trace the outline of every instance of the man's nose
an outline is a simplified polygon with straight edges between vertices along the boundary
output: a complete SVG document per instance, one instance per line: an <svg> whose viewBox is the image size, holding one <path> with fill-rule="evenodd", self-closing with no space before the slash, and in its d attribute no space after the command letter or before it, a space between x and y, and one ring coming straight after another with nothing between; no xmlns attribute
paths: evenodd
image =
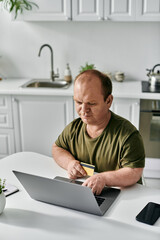
<svg viewBox="0 0 160 240"><path fill-rule="evenodd" d="M83 103L82 106L82 112L84 113L88 112L89 108L88 109L88 105Z"/></svg>

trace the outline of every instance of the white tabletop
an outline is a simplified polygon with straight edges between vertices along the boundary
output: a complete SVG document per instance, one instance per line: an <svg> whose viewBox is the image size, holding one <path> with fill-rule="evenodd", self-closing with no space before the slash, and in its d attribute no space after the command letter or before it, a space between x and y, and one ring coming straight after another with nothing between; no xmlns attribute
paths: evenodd
<svg viewBox="0 0 160 240"><path fill-rule="evenodd" d="M46 177L53 178L58 175L67 177L67 173L56 164L53 159L36 153L24 152L20 153L17 153L0 160L0 177L7 179L8 183L11 183L18 187L20 191L6 198L6 206L4 211L0 216L0 239L5 240L17 239L18 240L31 240L35 239L44 240L63 240L96 239L102 237L106 239L117 240L117 239L130 240L160 240L160 218L153 227L136 221L135 217L142 208L150 201L160 203L160 190L146 187L137 184L121 191L120 195L103 217L96 216L89 214L36 201L30 198L30 197L16 178L12 172L12 170L16 170L25 172Z"/></svg>

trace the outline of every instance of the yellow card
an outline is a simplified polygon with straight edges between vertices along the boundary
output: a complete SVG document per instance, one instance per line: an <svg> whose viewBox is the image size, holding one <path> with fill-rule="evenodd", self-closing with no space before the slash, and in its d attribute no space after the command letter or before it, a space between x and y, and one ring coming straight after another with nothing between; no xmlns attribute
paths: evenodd
<svg viewBox="0 0 160 240"><path fill-rule="evenodd" d="M82 167L83 167L86 172L88 176L92 176L94 174L94 170L95 166L93 165L82 162L80 163Z"/></svg>

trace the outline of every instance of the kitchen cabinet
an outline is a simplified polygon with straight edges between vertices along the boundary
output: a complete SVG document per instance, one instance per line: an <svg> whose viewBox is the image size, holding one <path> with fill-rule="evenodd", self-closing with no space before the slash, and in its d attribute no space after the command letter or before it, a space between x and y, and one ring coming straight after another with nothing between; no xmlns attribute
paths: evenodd
<svg viewBox="0 0 160 240"><path fill-rule="evenodd" d="M136 10L137 8L136 16L136 20L139 21L160 21L160 0L137 0L136 3Z"/></svg>
<svg viewBox="0 0 160 240"><path fill-rule="evenodd" d="M135 0L94 0L96 1L90 0L74 0L72 6L72 19L75 21L100 21L104 20L106 21L110 20L115 21L123 21L134 20L135 18Z"/></svg>
<svg viewBox="0 0 160 240"><path fill-rule="evenodd" d="M0 127L0 159L5 157L11 154L15 153L14 137L14 130L12 129L1 129Z"/></svg>
<svg viewBox="0 0 160 240"><path fill-rule="evenodd" d="M31 151L40 153L46 155L51 156L52 146L58 136L67 124L73 120L73 101L71 96L13 96L13 111L14 115L16 147L16 152L23 151Z"/></svg>
<svg viewBox="0 0 160 240"><path fill-rule="evenodd" d="M37 0L33 1L40 7L39 8L33 7L33 11L26 11L21 15L18 16L17 20L32 21L70 21L68 20L77 21L160 21L160 0L60 0L62 1L56 0Z"/></svg>
<svg viewBox="0 0 160 240"><path fill-rule="evenodd" d="M76 1L72 1L72 20L75 21L96 21L103 20L103 9L104 5L103 4L103 0L94 0L96 1L90 0L74 0Z"/></svg>
<svg viewBox="0 0 160 240"><path fill-rule="evenodd" d="M14 137L13 123L12 112L12 107L11 96L9 96L1 95L0 98L0 158L2 158L6 156L15 152Z"/></svg>
<svg viewBox="0 0 160 240"><path fill-rule="evenodd" d="M104 0L104 20L121 21L132 21L136 19L136 1L134 0Z"/></svg>
<svg viewBox="0 0 160 240"><path fill-rule="evenodd" d="M160 0L94 0L96 1L90 0L73 0L72 3L72 20L77 21L103 21L101 20L108 21L160 21Z"/></svg>
<svg viewBox="0 0 160 240"><path fill-rule="evenodd" d="M56 0L34 0L34 2L40 7L38 8L34 7L32 11L27 11L18 17L18 20L33 21L66 21L71 19L71 0L60 0L62 1Z"/></svg>
<svg viewBox="0 0 160 240"><path fill-rule="evenodd" d="M138 99L132 99L114 98L112 105L111 110L117 114L125 118L131 122L137 129L139 129L139 125L140 111L140 100Z"/></svg>

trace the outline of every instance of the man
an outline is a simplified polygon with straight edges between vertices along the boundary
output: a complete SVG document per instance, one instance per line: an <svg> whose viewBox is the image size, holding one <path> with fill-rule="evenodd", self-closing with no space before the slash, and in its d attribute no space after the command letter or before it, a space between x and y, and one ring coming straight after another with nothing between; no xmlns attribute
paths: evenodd
<svg viewBox="0 0 160 240"><path fill-rule="evenodd" d="M88 70L81 73L76 77L74 85L74 99L77 113L79 114L80 118L76 119L66 127L58 138L53 146L53 157L59 166L67 170L69 178L73 179L86 176L86 172L79 163L84 162L95 165L95 171L99 173L86 179L83 185L91 188L93 193L100 194L104 186L117 186L122 187L129 186L141 181L141 177L144 165L145 156L143 143L140 135L137 129L128 121L110 111L113 98L112 94L112 84L110 80L107 76L96 70Z"/></svg>

